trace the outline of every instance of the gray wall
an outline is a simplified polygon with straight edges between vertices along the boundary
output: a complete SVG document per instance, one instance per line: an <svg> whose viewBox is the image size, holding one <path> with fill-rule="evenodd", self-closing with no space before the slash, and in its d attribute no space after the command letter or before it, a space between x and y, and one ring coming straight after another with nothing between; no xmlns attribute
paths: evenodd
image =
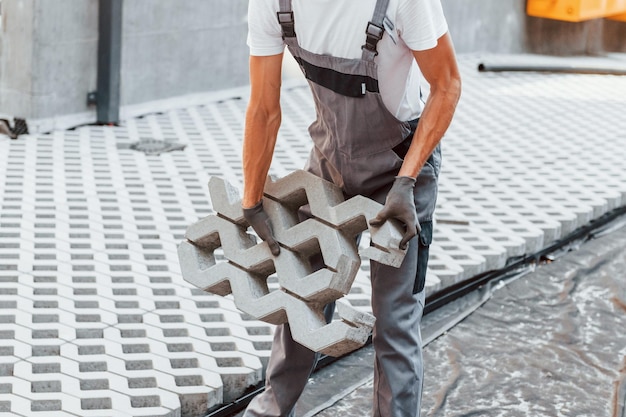
<svg viewBox="0 0 626 417"><path fill-rule="evenodd" d="M248 49L246 45L248 0L125 0L124 7L122 66L122 104L132 104L179 95L243 85L248 82Z"/></svg>
<svg viewBox="0 0 626 417"><path fill-rule="evenodd" d="M3 27L0 81L0 112L30 118L39 118L86 111L86 93L95 88L96 77L95 73L97 41L97 0L2 0Z"/></svg>
<svg viewBox="0 0 626 417"><path fill-rule="evenodd" d="M525 51L524 41L525 25L525 0L442 0L442 3L456 51L460 53L479 52L518 53Z"/></svg>
<svg viewBox="0 0 626 417"><path fill-rule="evenodd" d="M6 113L29 114L30 109L31 93L33 86L32 71L33 41L33 0L25 0L14 2L4 0L2 5L3 31L1 39L2 43L0 59L0 113Z"/></svg>
<svg viewBox="0 0 626 417"><path fill-rule="evenodd" d="M248 84L248 51L245 44L247 0L125 0L123 12L123 36L121 86L121 104L126 105ZM0 37L0 113L35 119L39 119L78 113L96 112L86 105L86 94L96 88L98 0L2 0L3 27ZM578 24L528 17L525 12L526 0L441 0L458 53L478 52L515 53L526 52L559 55L584 54L600 54L606 51L626 51L626 23L598 19Z"/></svg>
<svg viewBox="0 0 626 417"><path fill-rule="evenodd" d="M247 48L245 44L247 0L125 0L123 12L123 36L121 82L121 105L133 104L175 96L243 85L248 82ZM2 0L2 11L4 23L0 49L0 113L36 119L92 111L86 104L86 94L96 89L98 22L98 0Z"/></svg>
<svg viewBox="0 0 626 417"><path fill-rule="evenodd" d="M603 39L603 44L606 50L626 53L626 22L607 20L604 22Z"/></svg>
<svg viewBox="0 0 626 417"><path fill-rule="evenodd" d="M533 53L559 55L601 54L605 52L626 52L626 22L621 22L602 19L572 23L526 16L526 0L441 0L449 24L450 30L457 52L461 53L476 52L510 53Z"/></svg>

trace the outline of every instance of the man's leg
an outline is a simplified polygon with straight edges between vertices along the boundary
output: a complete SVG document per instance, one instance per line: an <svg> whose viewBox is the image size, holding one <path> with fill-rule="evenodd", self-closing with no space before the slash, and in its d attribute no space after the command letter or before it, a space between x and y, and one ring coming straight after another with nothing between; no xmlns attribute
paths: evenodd
<svg viewBox="0 0 626 417"><path fill-rule="evenodd" d="M293 417L293 409L305 386L316 361L316 353L292 340L289 324L276 326L270 359L267 366L265 391L253 399L243 417Z"/></svg>
<svg viewBox="0 0 626 417"><path fill-rule="evenodd" d="M406 256L400 268L394 268L371 261L372 307L376 319L373 336L373 342L375 353L373 417L419 417L423 384L423 367L420 325L425 303L424 285L433 229L431 220L437 197L437 175L441 157L439 146L418 176L414 194L417 213L422 231L410 241ZM385 189L373 196L376 201L384 201Z"/></svg>
<svg viewBox="0 0 626 417"><path fill-rule="evenodd" d="M244 413L244 417L293 417L295 404L305 388L307 381L317 362L319 355L293 340L289 323L276 326L270 357L266 371L266 380L265 391L254 398ZM332 319L336 303L332 302L325 306L324 313L326 321L329 324ZM321 268L325 265L320 254L311 258L311 264L314 271Z"/></svg>
<svg viewBox="0 0 626 417"><path fill-rule="evenodd" d="M376 353L375 359L373 413L373 417L419 417L423 382L423 370L420 326L425 300L423 288L419 293L413 294L418 273L418 248L419 236L411 240L407 254L400 269L372 262L371 269L372 291L372 307L376 320L373 337L373 342Z"/></svg>

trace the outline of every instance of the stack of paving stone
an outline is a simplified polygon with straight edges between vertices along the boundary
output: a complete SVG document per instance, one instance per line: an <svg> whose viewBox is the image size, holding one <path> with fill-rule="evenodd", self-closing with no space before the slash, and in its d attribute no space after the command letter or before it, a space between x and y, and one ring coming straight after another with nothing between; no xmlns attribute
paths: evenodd
<svg viewBox="0 0 626 417"><path fill-rule="evenodd" d="M271 344L272 326L238 310L233 298L208 294L183 280L176 250L189 226L214 213L207 185L211 176L241 186L240 150L246 99L221 99L126 120L118 127L91 126L39 135L22 135L17 141L0 136L0 413L18 416L197 416L240 397L249 387L261 383ZM455 119L443 143L444 161L427 284L429 294L486 271L502 267L509 259L534 252L617 207L626 206L626 117L626 78L614 76L522 73L476 73L476 57L461 57L464 92ZM283 121L271 174L281 179L304 165L310 146L306 130L315 112L305 85L293 85L283 92ZM345 301L357 310L369 313L368 263L363 261ZM185 150L155 156L135 152L128 147L142 138L186 143ZM278 278L269 276L268 290L278 289Z"/></svg>
<svg viewBox="0 0 626 417"><path fill-rule="evenodd" d="M314 351L333 356L342 356L362 346L373 330L374 316L360 311L339 300L349 293L363 257L391 266L400 267L406 252L398 247L402 237L401 225L395 219L373 228L369 223L384 206L360 195L345 201L341 188L306 171L298 170L279 180L268 179L265 185L263 207L272 223L274 237L283 247L279 256L273 256L267 243L254 238L247 233L248 227L236 189L218 177L212 178L209 184L213 206L217 214L205 217L188 228L185 240L179 246L180 263L184 279L204 290L222 296L232 294L239 310L271 324L289 323L294 340ZM324 315L324 305L336 301L339 319L327 324ZM371 238L370 245L360 248L355 237L366 230ZM274 273L280 285L280 291L270 291L267 280ZM299 210L305 206L311 215L304 220L300 219ZM215 253L221 247L226 260L218 263ZM311 258L317 258L322 265L314 266Z"/></svg>

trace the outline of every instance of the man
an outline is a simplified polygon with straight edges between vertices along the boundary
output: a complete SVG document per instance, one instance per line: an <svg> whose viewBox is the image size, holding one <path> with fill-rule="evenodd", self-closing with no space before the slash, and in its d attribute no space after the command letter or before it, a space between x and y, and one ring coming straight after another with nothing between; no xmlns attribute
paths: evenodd
<svg viewBox="0 0 626 417"><path fill-rule="evenodd" d="M424 305L424 285L441 158L439 143L451 120L460 94L460 78L453 49L439 0L249 0L249 29L251 97L247 111L243 150L244 194L242 202L246 219L261 238L266 241L275 256L280 256L280 246L273 237L271 226L262 204L263 187L271 162L281 118L280 103L281 69L284 47L288 46L309 81L318 117L308 129L314 144L305 169L340 186L347 198L361 193L384 204L383 210L369 223L376 226L393 217L406 226L400 247L409 247L400 269L371 262L372 310L376 318L373 340L376 353L374 383L373 415L388 417L419 417L423 380L420 322ZM252 401L245 413L246 417L293 416L293 408L305 385L316 360L316 354L292 341L289 324L276 327L271 357L267 367L266 390ZM430 85L430 97L423 103L420 87L422 76Z"/></svg>

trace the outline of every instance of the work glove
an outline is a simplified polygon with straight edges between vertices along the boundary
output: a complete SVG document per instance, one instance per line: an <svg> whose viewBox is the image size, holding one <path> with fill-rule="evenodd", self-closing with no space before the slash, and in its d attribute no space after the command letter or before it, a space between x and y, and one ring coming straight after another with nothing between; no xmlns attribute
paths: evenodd
<svg viewBox="0 0 626 417"><path fill-rule="evenodd" d="M417 216L413 191L416 181L414 178L405 176L397 176L386 198L385 205L375 218L369 221L370 225L375 226L381 226L386 220L393 219L399 220L406 227L402 238L398 247L402 250L406 249L408 242L421 231Z"/></svg>
<svg viewBox="0 0 626 417"><path fill-rule="evenodd" d="M263 208L262 200L251 208L244 208L243 211L244 217L260 238L268 243L271 253L276 257L280 252L280 247L273 234L272 229L271 222L267 214Z"/></svg>

